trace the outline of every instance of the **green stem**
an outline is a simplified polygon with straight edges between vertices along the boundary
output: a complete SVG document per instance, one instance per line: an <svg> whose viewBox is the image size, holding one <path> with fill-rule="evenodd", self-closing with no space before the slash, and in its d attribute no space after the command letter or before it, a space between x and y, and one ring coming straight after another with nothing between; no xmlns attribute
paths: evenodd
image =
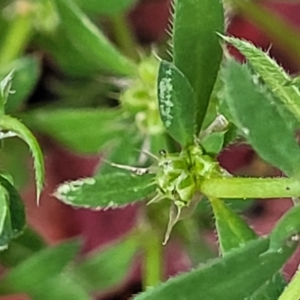
<svg viewBox="0 0 300 300"><path fill-rule="evenodd" d="M143 287L145 291L148 286L154 286L161 281L162 259L162 248L161 239L153 231L149 231L144 237L145 240L144 245L144 257L143 280Z"/></svg>
<svg viewBox="0 0 300 300"><path fill-rule="evenodd" d="M15 59L25 48L31 33L32 25L32 16L30 4L25 2L20 4L16 3L16 16L12 21L0 46L0 66L8 63Z"/></svg>
<svg viewBox="0 0 300 300"><path fill-rule="evenodd" d="M124 54L128 55L127 56L135 61L139 61L139 57L138 53L136 49L136 44L130 26L127 21L124 15L119 15L115 16L112 16L110 20L114 30L114 33L117 43Z"/></svg>
<svg viewBox="0 0 300 300"><path fill-rule="evenodd" d="M292 197L296 197L300 196L300 183L298 180L290 178L213 178L209 179L204 179L200 184L200 191L205 195L209 197L222 198L271 198Z"/></svg>
<svg viewBox="0 0 300 300"><path fill-rule="evenodd" d="M286 287L284 291L281 295L278 300L299 300L300 298L300 271L298 270L287 287Z"/></svg>

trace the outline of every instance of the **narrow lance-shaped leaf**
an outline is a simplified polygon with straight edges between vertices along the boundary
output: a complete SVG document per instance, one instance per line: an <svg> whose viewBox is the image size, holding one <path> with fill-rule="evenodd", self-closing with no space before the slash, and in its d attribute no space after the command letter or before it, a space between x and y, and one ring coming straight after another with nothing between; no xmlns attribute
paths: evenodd
<svg viewBox="0 0 300 300"><path fill-rule="evenodd" d="M183 74L172 64L163 60L160 65L158 80L158 96L160 116L169 134L183 146L187 146L193 144L196 133L196 114L197 106L195 97L191 86Z"/></svg>
<svg viewBox="0 0 300 300"><path fill-rule="evenodd" d="M91 178L87 178L75 181L67 182L59 186L55 194L56 197L62 201L73 206L83 207L97 209L102 209L127 205L136 201L142 200L155 190L155 187L153 179L153 175L149 174L141 175L135 175L129 172L114 172L101 175L99 177Z"/></svg>
<svg viewBox="0 0 300 300"><path fill-rule="evenodd" d="M16 119L6 115L0 118L0 126L1 130L9 131L13 132L18 135L18 137L25 141L28 145L32 153L33 158L34 162L35 174L37 189L37 201L39 200L40 194L43 186L45 169L44 168L44 163L43 156L41 150L37 141L31 132L21 122Z"/></svg>
<svg viewBox="0 0 300 300"><path fill-rule="evenodd" d="M235 300L248 299L273 275L277 273L293 252L295 248L295 244L289 247L284 247L281 252L264 254L268 250L269 239L258 239L247 243L246 245L233 251L224 257L216 259L208 264L185 274L169 279L168 281L148 290L134 298L136 300L155 300L159 299L170 300L176 299L203 300L221 300L226 299Z"/></svg>
<svg viewBox="0 0 300 300"><path fill-rule="evenodd" d="M257 235L241 217L227 206L226 206L225 202L217 198L210 198L210 202L213 208L217 231L220 248L222 255L229 254L232 249L237 248L245 244L249 241L257 238Z"/></svg>
<svg viewBox="0 0 300 300"><path fill-rule="evenodd" d="M261 78L271 91L278 97L277 99L293 113L296 119L300 122L300 91L293 85L287 84L291 80L290 76L286 73L284 69L277 64L275 60L270 57L267 53L256 47L251 43L246 41L231 37L221 36L224 40L235 47L246 57L248 61L255 71ZM264 99L267 101L268 99Z"/></svg>
<svg viewBox="0 0 300 300"><path fill-rule="evenodd" d="M197 129L200 130L207 108L208 104L219 69L222 56L222 50L216 32L223 32L224 28L224 12L221 0L174 0L174 11L172 31L173 56L175 65L186 77L190 83L194 91L197 102Z"/></svg>
<svg viewBox="0 0 300 300"><path fill-rule="evenodd" d="M273 99L275 96L258 84L254 83L250 72L247 65L241 65L233 60L229 60L223 72L225 87L224 99L229 109L230 113L227 117L238 127L241 133L263 159L282 170L289 176L300 176L300 160L300 149L295 139L293 130L288 123L289 121L284 119L279 112Z"/></svg>
<svg viewBox="0 0 300 300"><path fill-rule="evenodd" d="M111 71L117 74L124 75L133 75L135 71L135 65L120 53L112 45L102 33L80 10L75 3L69 0L55 0L56 5L61 19L61 22L64 32L76 48L81 51L83 56L87 56L97 65L104 70Z"/></svg>

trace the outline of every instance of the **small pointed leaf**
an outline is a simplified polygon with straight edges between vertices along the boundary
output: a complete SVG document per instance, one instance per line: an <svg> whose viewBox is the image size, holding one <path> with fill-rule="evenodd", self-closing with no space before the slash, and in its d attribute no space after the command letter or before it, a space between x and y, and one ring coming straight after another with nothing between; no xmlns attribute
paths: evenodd
<svg viewBox="0 0 300 300"><path fill-rule="evenodd" d="M196 100L191 86L183 74L172 64L166 61L162 61L160 65L158 80L158 95L160 116L169 134L183 146L186 146L193 143L196 132L196 108L197 110Z"/></svg>
<svg viewBox="0 0 300 300"><path fill-rule="evenodd" d="M142 200L155 190L155 186L153 183L153 175L148 174L142 175L135 175L129 172L112 172L114 173L109 173L93 178L88 178L71 182L67 182L59 186L55 194L58 199L68 204L75 206L97 209L102 209L127 205L136 201Z"/></svg>
<svg viewBox="0 0 300 300"><path fill-rule="evenodd" d="M224 255L228 254L232 249L240 247L245 244L249 241L257 238L257 235L241 217L227 206L226 206L225 202L217 198L210 198L210 202L213 208L214 215L215 219L219 243L221 252Z"/></svg>

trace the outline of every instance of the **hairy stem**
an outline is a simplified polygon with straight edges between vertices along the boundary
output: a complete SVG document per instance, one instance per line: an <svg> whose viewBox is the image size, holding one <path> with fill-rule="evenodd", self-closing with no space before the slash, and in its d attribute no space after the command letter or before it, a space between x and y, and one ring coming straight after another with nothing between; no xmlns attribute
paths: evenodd
<svg viewBox="0 0 300 300"><path fill-rule="evenodd" d="M292 197L296 197L300 196L300 183L298 180L290 178L213 178L209 179L204 179L200 186L200 192L209 197L222 198L271 198Z"/></svg>

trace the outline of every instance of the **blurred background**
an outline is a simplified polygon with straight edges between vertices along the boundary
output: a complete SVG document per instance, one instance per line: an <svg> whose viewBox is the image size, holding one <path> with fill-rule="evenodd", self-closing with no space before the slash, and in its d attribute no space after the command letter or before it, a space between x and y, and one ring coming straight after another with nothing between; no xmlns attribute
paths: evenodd
<svg viewBox="0 0 300 300"><path fill-rule="evenodd" d="M17 92L10 97L6 107L6 112L20 119L37 135L45 157L46 169L46 182L39 206L36 205L34 181L30 155L25 145L17 139L7 140L0 153L0 168L12 176L25 201L28 224L49 246L79 235L83 241L82 257L93 251L99 251L108 244L119 239L139 225L141 210L138 204L121 209L101 211L73 208L56 200L53 194L57 186L62 182L90 176L98 172L102 157L108 152L100 147L110 141L111 136L121 134L117 126L109 114L110 123L103 123L101 111L118 108L122 96L130 84L130 75L118 68L101 61L106 54L96 50L97 45L82 33L72 18L67 16L63 17L52 0L2 0L0 4L0 74L3 78L10 70L15 69L13 87ZM83 16L89 19L96 28L107 37L118 51L132 61L145 61L152 51L166 55L168 37L167 30L170 13L170 4L168 0L144 0L110 1L113 5L105 4L103 0L72 0L79 8ZM297 74L300 68L300 1L242 1L226 0L227 33L250 40L256 45L266 50L291 74ZM195 214L195 236L202 236L194 243L203 249L201 259L193 260L194 244L184 241L186 227L179 225L174 236L164 249L164 278L189 269L196 263L217 255L211 212L205 203L200 205ZM241 212L259 234L267 234L276 222L291 205L288 199L261 201L254 200L232 203L236 210ZM246 145L232 145L220 154L219 161L226 169L237 175L266 176L278 176L279 172L264 162ZM125 277L113 288L108 289L99 299L127 299L142 289L140 260L135 258ZM286 267L287 278L296 270L300 258L297 253ZM11 300L30 299L23 295L0 297L0 299ZM243 59L236 51L229 49L239 60Z"/></svg>

